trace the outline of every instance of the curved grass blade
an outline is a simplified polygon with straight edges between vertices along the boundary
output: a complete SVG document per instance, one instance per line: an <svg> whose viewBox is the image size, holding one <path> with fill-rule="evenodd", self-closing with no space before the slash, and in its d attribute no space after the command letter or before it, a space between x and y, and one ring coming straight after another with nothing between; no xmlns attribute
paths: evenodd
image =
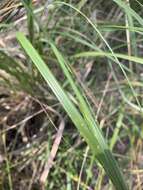
<svg viewBox="0 0 143 190"><path fill-rule="evenodd" d="M80 104L81 108L85 108L87 110L81 110L82 114L80 113L73 103L69 98L65 92L61 87L52 73L46 65L32 45L22 33L18 33L17 38L21 45L24 49L35 65L38 69L41 74L48 84L59 101L75 125L90 147L98 160L100 163L104 168L107 174L110 178L117 190L127 190L128 188L123 177L121 172L105 141L102 135L98 125L93 118L86 105L86 104L79 94L78 95L79 91L76 91L76 87L71 83L73 82L67 69L65 66L63 57L61 55L58 51L55 46L52 47L59 61L61 61L66 76L70 82L71 86L74 87L74 90L81 100Z"/></svg>
<svg viewBox="0 0 143 190"><path fill-rule="evenodd" d="M104 52L100 52L90 51L88 52L82 52L75 55L73 57L79 58L84 57L107 57L111 59L113 56L113 54L112 53ZM118 58L119 58L130 61L135 62L141 64L143 64L143 59L139 57L124 55L126 54L114 53L114 55Z"/></svg>

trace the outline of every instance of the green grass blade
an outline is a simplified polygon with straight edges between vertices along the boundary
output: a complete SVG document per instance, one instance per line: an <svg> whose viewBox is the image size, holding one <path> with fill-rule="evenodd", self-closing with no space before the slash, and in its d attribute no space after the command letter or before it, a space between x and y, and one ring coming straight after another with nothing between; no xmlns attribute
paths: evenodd
<svg viewBox="0 0 143 190"><path fill-rule="evenodd" d="M81 131L86 132L84 127L80 127L83 126L84 126L84 122L81 116L77 110L71 102L70 102L68 97L62 89L59 84L56 80L51 72L40 57L36 51L26 38L20 33L18 33L17 36L17 38L25 50L26 52L32 60L33 62L36 66L42 75L43 77L46 81L53 91L55 95L56 95L60 102L63 106L64 108L68 113L71 118L74 116L75 119L74 120L75 123L78 124L80 132Z"/></svg>
<svg viewBox="0 0 143 190"><path fill-rule="evenodd" d="M111 53L116 63L117 63L121 70L128 83L129 86L135 99L137 104L140 109L140 111L142 110L140 102L138 99L138 98L132 86L124 68L120 62L117 56L115 55L113 50L102 34L99 30L96 24L95 24L82 12L70 4L68 3L57 1L53 2L58 5L63 5L67 6L71 8L80 14L93 28L97 33L102 41L103 41L106 46Z"/></svg>
<svg viewBox="0 0 143 190"><path fill-rule="evenodd" d="M106 144L104 139L97 125L97 124L92 117L84 101L81 97L82 96L78 95L79 91L76 92L79 97L80 101L80 106L84 106L85 110L81 110L81 111L83 115L81 115L81 114L69 98L65 92L61 87L52 73L41 58L37 52L33 47L29 41L25 37L22 33L18 33L17 38L20 43L39 71L48 84L67 113L81 134L89 145L96 157L104 168L107 174L110 178L115 186L117 190L127 190L128 188L117 164L109 149ZM67 78L71 80L70 82L72 87L76 90L75 86L72 86L72 79L68 77L70 77L70 73L66 72L68 71L64 64L64 61L57 49L54 49L55 52L59 61L63 61L61 63L64 68L63 68ZM53 46L53 48L57 48L55 47Z"/></svg>
<svg viewBox="0 0 143 190"><path fill-rule="evenodd" d="M93 113L91 113L91 109L89 109L89 105L87 104L85 99L84 98L81 94L80 90L77 87L73 79L73 78L70 73L72 73L72 69L71 71L70 67L64 58L56 47L53 43L50 43L53 50L63 71L69 82L78 100L79 104L79 108L86 122L89 127L90 132L94 134L94 138L96 139L98 145L98 141L100 145L103 145L99 148L103 149L102 152L106 146L106 145L104 141L103 136L101 134L101 130L100 132L99 127L97 123L93 117Z"/></svg>
<svg viewBox="0 0 143 190"><path fill-rule="evenodd" d="M113 55L112 53L104 52L100 52L91 51L87 52L82 52L75 55L73 56L77 58L86 57L107 57L111 59L112 57L113 59ZM114 53L114 55L118 58L119 58L130 61L135 62L141 64L143 64L143 59L139 57L124 55L126 54Z"/></svg>
<svg viewBox="0 0 143 190"><path fill-rule="evenodd" d="M85 51L87 52L82 52L75 55L73 57L77 58L88 57L88 58L95 57L107 57L112 60L116 62L116 60L114 60L114 57L115 55L118 59L119 58L130 61L140 64L143 64L143 59L138 57L125 55L124 54L114 53L114 55L111 53L104 52L102 51L98 52L92 51L87 51L89 52ZM143 113L143 109L141 105L139 104L137 104L137 105L130 102L123 94L122 92L121 94L126 103L128 103L128 105L129 105L140 112ZM129 80L130 86L131 88L132 86L132 89L134 89L133 88L131 83L130 82ZM136 98L136 93L135 96ZM134 90L132 90L133 92Z"/></svg>
<svg viewBox="0 0 143 190"><path fill-rule="evenodd" d="M137 20L142 27L143 25L143 21L142 17L138 16L140 15L138 14L131 8L129 8L131 7L127 5L124 1L120 0L112 0L117 4L119 4L117 5L124 9L125 13L126 13L130 14L133 18Z"/></svg>

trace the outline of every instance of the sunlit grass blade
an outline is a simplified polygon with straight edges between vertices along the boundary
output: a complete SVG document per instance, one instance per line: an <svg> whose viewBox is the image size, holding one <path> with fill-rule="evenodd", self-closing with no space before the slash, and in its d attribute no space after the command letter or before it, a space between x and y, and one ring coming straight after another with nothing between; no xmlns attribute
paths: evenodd
<svg viewBox="0 0 143 190"><path fill-rule="evenodd" d="M77 58L86 57L107 57L111 59L112 57L113 59L113 55L112 53L104 52L87 51L88 52L82 52L75 55L73 56ZM118 58L134 62L141 64L143 64L143 59L139 57L124 55L126 54L114 53L114 55Z"/></svg>
<svg viewBox="0 0 143 190"><path fill-rule="evenodd" d="M53 74L52 73L36 51L31 44L25 37L22 33L18 33L17 38L21 45L24 49L35 65L38 69L41 74L48 84L59 101L79 131L92 150L96 157L100 163L104 168L107 174L113 183L116 189L119 190L127 190L128 188L123 177L121 172L105 141L102 135L97 122L95 122L95 121L91 114L87 104L86 103L82 97L76 86L66 66L65 60L55 46L52 43L52 48L57 58L60 63L64 73L69 81L70 84L77 96L78 100L80 100L79 104L80 112L78 110L57 81Z"/></svg>
<svg viewBox="0 0 143 190"><path fill-rule="evenodd" d="M140 27L130 26L129 27L121 25L115 25L107 24L103 24L99 26L100 31L108 31L113 32L121 30L123 30L123 31L127 29L131 32L137 33L141 35L143 35L143 28Z"/></svg>

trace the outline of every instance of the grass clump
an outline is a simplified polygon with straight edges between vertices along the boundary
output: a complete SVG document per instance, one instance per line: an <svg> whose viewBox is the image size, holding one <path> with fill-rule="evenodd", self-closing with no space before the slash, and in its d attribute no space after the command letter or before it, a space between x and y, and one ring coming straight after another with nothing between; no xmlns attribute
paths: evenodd
<svg viewBox="0 0 143 190"><path fill-rule="evenodd" d="M1 83L0 87L4 92L0 94L1 109L2 114L1 121L1 136L3 140L1 144L1 156L2 163L1 172L3 172L1 183L2 188L17 189L21 186L21 190L28 186L28 189L94 189L141 189L142 185L141 162L143 133L142 128L142 47L141 43L142 39L142 24L141 11L137 13L133 8L132 1L127 3L123 1L118 0L106 2L102 0L98 2L81 0L77 2L73 1L48 1L38 5L23 1L24 9L27 17L23 14L15 20L11 20L10 24L2 24L1 33L2 45L0 57L0 65ZM20 49L19 42L24 49L25 53ZM73 125L76 126L80 134L76 131ZM8 39L5 37L4 32L7 32ZM141 4L137 4L140 11ZM22 25L21 29L16 30ZM34 67L33 62L38 69Z"/></svg>

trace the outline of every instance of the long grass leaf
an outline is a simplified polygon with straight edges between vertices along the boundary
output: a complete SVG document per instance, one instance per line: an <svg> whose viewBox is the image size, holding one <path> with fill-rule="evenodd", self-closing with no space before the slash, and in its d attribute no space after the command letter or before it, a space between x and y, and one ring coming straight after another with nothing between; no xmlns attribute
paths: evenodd
<svg viewBox="0 0 143 190"><path fill-rule="evenodd" d="M113 56L113 54L107 52L101 52L90 51L86 52L82 52L75 55L73 56L77 58L86 57L107 57L111 59ZM129 56L124 54L116 53L114 53L114 55L118 58L134 62L141 64L143 64L143 58L133 56Z"/></svg>
<svg viewBox="0 0 143 190"><path fill-rule="evenodd" d="M75 106L71 101L65 92L61 87L52 73L36 51L31 44L27 39L22 33L18 33L17 38L20 43L37 68L52 90L71 119L81 134L85 139L89 145L96 157L104 168L107 174L110 178L115 186L117 190L127 190L128 188L123 177L121 172L117 164L117 163L111 153L99 129L96 125L94 120L93 119L91 115L88 119L89 114L87 107L85 112L82 112L86 115L82 116L81 114ZM60 54L56 56L58 57L63 61L61 56ZM67 77L70 73L66 73ZM57 52L55 53L60 53L55 49ZM82 105L84 105L84 102L82 102ZM67 72L67 70L64 71Z"/></svg>

